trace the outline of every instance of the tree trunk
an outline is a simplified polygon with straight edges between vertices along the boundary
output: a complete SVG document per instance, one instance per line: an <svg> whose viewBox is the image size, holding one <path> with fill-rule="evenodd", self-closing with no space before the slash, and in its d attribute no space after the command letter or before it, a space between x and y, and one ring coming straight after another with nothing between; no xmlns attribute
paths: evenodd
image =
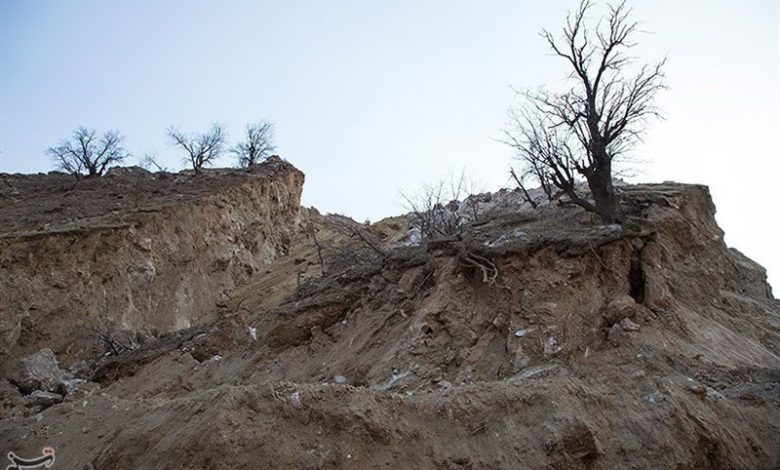
<svg viewBox="0 0 780 470"><path fill-rule="evenodd" d="M622 215L618 197L614 189L612 180L611 163L607 162L597 166L594 170L587 175L588 184L598 213L604 223L609 224L618 223L622 221Z"/></svg>

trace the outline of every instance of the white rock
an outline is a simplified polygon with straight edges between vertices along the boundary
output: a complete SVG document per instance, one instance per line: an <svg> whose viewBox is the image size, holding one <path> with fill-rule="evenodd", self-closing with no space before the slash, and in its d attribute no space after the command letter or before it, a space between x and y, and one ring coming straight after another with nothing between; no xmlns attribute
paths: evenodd
<svg viewBox="0 0 780 470"><path fill-rule="evenodd" d="M645 395L644 399L650 403L655 404L662 400L662 397L656 392L655 392Z"/></svg>
<svg viewBox="0 0 780 470"><path fill-rule="evenodd" d="M437 383L437 384L440 388L444 389L448 389L453 387L452 383L448 381L444 380L442 380Z"/></svg>
<svg viewBox="0 0 780 470"><path fill-rule="evenodd" d="M557 340L554 336L550 336L544 344L544 355L549 356L553 355L561 351L562 349Z"/></svg>
<svg viewBox="0 0 780 470"><path fill-rule="evenodd" d="M253 341L257 341L257 328L255 327L248 327L249 333Z"/></svg>
<svg viewBox="0 0 780 470"><path fill-rule="evenodd" d="M63 401L63 396L59 394L40 390L36 390L26 397L25 396L25 401L31 406L39 406L48 407Z"/></svg>
<svg viewBox="0 0 780 470"><path fill-rule="evenodd" d="M72 378L74 379L68 379L64 381L64 384L66 389L66 393L70 393L77 388L80 384L85 383L86 383L86 380L77 378Z"/></svg>
<svg viewBox="0 0 780 470"><path fill-rule="evenodd" d="M523 370L509 379L510 382L514 383L533 378L546 376L560 372L561 368L558 364L542 364L541 365L533 366Z"/></svg>
<svg viewBox="0 0 780 470"><path fill-rule="evenodd" d="M343 384L347 382L347 378L344 376L340 375L336 375L334 378L334 382L338 384Z"/></svg>
<svg viewBox="0 0 780 470"><path fill-rule="evenodd" d="M632 332L639 331L640 327L640 325L632 321L628 318L624 318L620 323L620 325L624 331Z"/></svg>
<svg viewBox="0 0 780 470"><path fill-rule="evenodd" d="M71 378L67 373L60 369L57 359L52 350L47 348L39 351L18 361L12 376L13 381L17 384L22 391L30 393L35 390L40 390L56 392L62 392L66 391L68 387L67 382Z"/></svg>

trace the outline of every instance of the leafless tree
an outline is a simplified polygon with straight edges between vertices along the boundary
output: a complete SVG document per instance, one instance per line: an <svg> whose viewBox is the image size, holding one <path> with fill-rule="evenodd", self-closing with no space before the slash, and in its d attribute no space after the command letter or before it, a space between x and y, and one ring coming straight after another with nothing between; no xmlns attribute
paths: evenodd
<svg viewBox="0 0 780 470"><path fill-rule="evenodd" d="M157 155L152 152L148 152L150 153L145 153L139 164L148 169L152 169L161 172L169 172L168 168L160 164L157 159Z"/></svg>
<svg viewBox="0 0 780 470"><path fill-rule="evenodd" d="M274 124L264 121L247 125L245 139L230 150L237 157L239 166L246 167L259 163L270 155L276 148L273 144L273 138Z"/></svg>
<svg viewBox="0 0 780 470"><path fill-rule="evenodd" d="M317 228L313 221L309 220L306 226L306 232L311 240L314 246L320 266L321 275L324 277L327 273L327 270L323 253L324 253L324 247L322 242L317 234Z"/></svg>
<svg viewBox="0 0 780 470"><path fill-rule="evenodd" d="M59 169L78 176L85 174L89 177L101 176L110 165L120 163L130 155L123 146L124 137L116 131L112 130L106 132L99 137L95 129L89 129L85 127L79 127L74 131L71 140L62 140L58 146L48 148L47 152Z"/></svg>
<svg viewBox="0 0 780 470"><path fill-rule="evenodd" d="M107 353L115 356L120 354L135 347L132 341L127 334L123 335L116 323L107 319L93 319L84 326L84 331L88 339L90 339L98 343L103 351L103 353Z"/></svg>
<svg viewBox="0 0 780 470"><path fill-rule="evenodd" d="M213 164L216 159L220 156L227 138L224 126L217 124L213 124L211 129L206 133L188 135L173 127L169 127L167 131L168 136L172 145L179 147L185 151L186 155L182 161L188 164L198 173L204 166Z"/></svg>
<svg viewBox="0 0 780 470"><path fill-rule="evenodd" d="M351 240L358 242L359 245L364 247L369 250L371 254L383 261L388 257L388 253L381 247L381 242L374 237L369 231L361 228L359 224L347 218L342 218L334 220L336 228L339 230Z"/></svg>
<svg viewBox="0 0 780 470"><path fill-rule="evenodd" d="M448 183L446 179L432 185L425 185L414 198L401 193L410 214L412 227L419 232L421 242L438 241L450 244L461 266L478 274L482 281L491 285L496 285L499 274L497 266L485 254L481 254L475 246L469 229L474 222L478 222L480 218L479 198L474 195L473 184L465 177L465 170L457 178L451 173Z"/></svg>
<svg viewBox="0 0 780 470"><path fill-rule="evenodd" d="M330 214L320 219L319 224L311 219L307 225L306 232L313 245L320 264L322 276L351 271L371 270L380 269L388 259L389 253L383 244L380 234L370 226L363 225L346 216L335 214Z"/></svg>
<svg viewBox="0 0 780 470"><path fill-rule="evenodd" d="M457 236L463 235L466 223L476 221L480 216L479 200L473 197L473 184L467 177L464 169L459 175L451 174L448 179L444 179L434 184L423 185L420 191L415 195L401 194L404 203L412 218L412 226L418 230L422 239Z"/></svg>
<svg viewBox="0 0 780 470"><path fill-rule="evenodd" d="M533 208L537 208L538 204L531 195L527 187L530 181L536 181L540 186L548 200L553 201L558 197L560 193L555 191L553 183L548 176L538 164L538 162L527 162L520 174L517 173L514 168L510 168L510 175L522 192L524 197Z"/></svg>
<svg viewBox="0 0 780 470"><path fill-rule="evenodd" d="M509 111L510 124L504 133L506 143L516 149L518 158L542 184L552 184L576 204L599 215L606 224L622 220L619 197L613 187L613 163L627 154L639 140L649 119L662 117L654 102L657 92L666 88L664 72L665 58L654 64L635 65L635 58L627 54L635 44L633 37L639 32L639 23L631 20L631 10L624 1L609 7L608 14L593 28L586 26L586 16L593 6L591 0L583 0L576 11L569 13L561 39L546 30L541 33L555 57L561 57L572 70L569 76L571 87L564 92L551 92L544 90L519 92L523 104ZM592 200L580 193L577 183L585 178Z"/></svg>
<svg viewBox="0 0 780 470"><path fill-rule="evenodd" d="M443 182L432 185L425 185L417 196L409 196L402 194L406 206L412 218L412 225L419 233L424 241L432 238L456 236L462 233L464 228L464 219L452 206L457 203L446 197L445 186Z"/></svg>

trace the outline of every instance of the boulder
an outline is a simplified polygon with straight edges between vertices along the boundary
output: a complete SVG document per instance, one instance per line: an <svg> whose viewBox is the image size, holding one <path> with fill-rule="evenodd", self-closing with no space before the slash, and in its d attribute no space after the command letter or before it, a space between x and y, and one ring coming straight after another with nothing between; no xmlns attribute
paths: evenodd
<svg viewBox="0 0 780 470"><path fill-rule="evenodd" d="M63 393L67 392L71 377L60 368L56 357L51 349L45 348L29 356L20 359L12 370L9 378L22 392L28 394L37 390Z"/></svg>
<svg viewBox="0 0 780 470"><path fill-rule="evenodd" d="M0 421L11 418L15 416L23 416L23 409L25 402L19 390L6 380L0 378Z"/></svg>
<svg viewBox="0 0 780 470"><path fill-rule="evenodd" d="M627 295L622 295L612 299L607 305L604 317L608 325L613 325L625 318L632 320L637 317L640 307L633 298Z"/></svg>
<svg viewBox="0 0 780 470"><path fill-rule="evenodd" d="M628 318L623 318L620 323L621 328L625 331L630 332L634 332L639 331L640 327L640 325L632 321Z"/></svg>
<svg viewBox="0 0 780 470"><path fill-rule="evenodd" d="M562 350L562 348L559 344L557 340L554 336L550 336L544 343L544 348L543 352L546 357L553 356Z"/></svg>
<svg viewBox="0 0 780 470"><path fill-rule="evenodd" d="M57 393L39 390L36 390L24 398L25 402L28 407L38 406L45 408L52 406L63 401L63 396Z"/></svg>
<svg viewBox="0 0 780 470"><path fill-rule="evenodd" d="M607 339L610 344L615 347L618 347L624 343L627 335L626 331L622 327L619 323L615 323L609 330L607 334Z"/></svg>
<svg viewBox="0 0 780 470"><path fill-rule="evenodd" d="M0 408L11 408L18 405L23 404L22 396L18 389L6 380L0 378Z"/></svg>

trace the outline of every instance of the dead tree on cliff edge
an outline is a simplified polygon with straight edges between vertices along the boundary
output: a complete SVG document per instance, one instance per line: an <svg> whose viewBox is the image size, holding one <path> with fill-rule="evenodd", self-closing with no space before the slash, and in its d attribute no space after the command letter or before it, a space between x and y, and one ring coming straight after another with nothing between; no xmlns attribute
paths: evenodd
<svg viewBox="0 0 780 470"><path fill-rule="evenodd" d="M273 123L265 121L247 125L245 139L230 150L237 158L239 167L249 167L257 164L266 159L277 148L273 144L273 134L274 128Z"/></svg>
<svg viewBox="0 0 780 470"><path fill-rule="evenodd" d="M108 131L99 137L96 130L80 127L73 132L72 140L62 140L58 146L48 148L46 152L52 159L58 168L79 177L84 174L88 177L94 177L102 175L109 166L120 163L130 155L123 146L124 137L118 131Z"/></svg>
<svg viewBox="0 0 780 470"><path fill-rule="evenodd" d="M186 152L184 162L190 164L195 172L199 172L202 168L208 165L212 165L220 155L224 147L227 138L224 126L217 124L213 124L210 131L200 134L188 135L173 127L169 127L167 131L168 136L172 145L179 147Z"/></svg>
<svg viewBox="0 0 780 470"><path fill-rule="evenodd" d="M587 27L585 18L592 5L591 1L583 0L576 11L568 14L562 37L558 38L545 29L541 34L554 55L563 59L571 70L569 77L570 89L557 93L544 90L519 92L522 102L520 106L509 111L510 125L504 132L504 142L516 149L518 159L526 170L530 168L532 174L541 172L536 178L546 178L574 203L599 215L604 223L620 222L622 218L619 198L613 186L613 163L624 156L639 141L648 119L661 117L654 103L656 93L665 88L664 73L665 58L652 65L644 64L634 68L634 58L626 54L636 44L633 39L640 24L630 19L631 9L623 2L609 8L608 14L593 28ZM592 200L578 192L577 183L583 177L586 181Z"/></svg>

